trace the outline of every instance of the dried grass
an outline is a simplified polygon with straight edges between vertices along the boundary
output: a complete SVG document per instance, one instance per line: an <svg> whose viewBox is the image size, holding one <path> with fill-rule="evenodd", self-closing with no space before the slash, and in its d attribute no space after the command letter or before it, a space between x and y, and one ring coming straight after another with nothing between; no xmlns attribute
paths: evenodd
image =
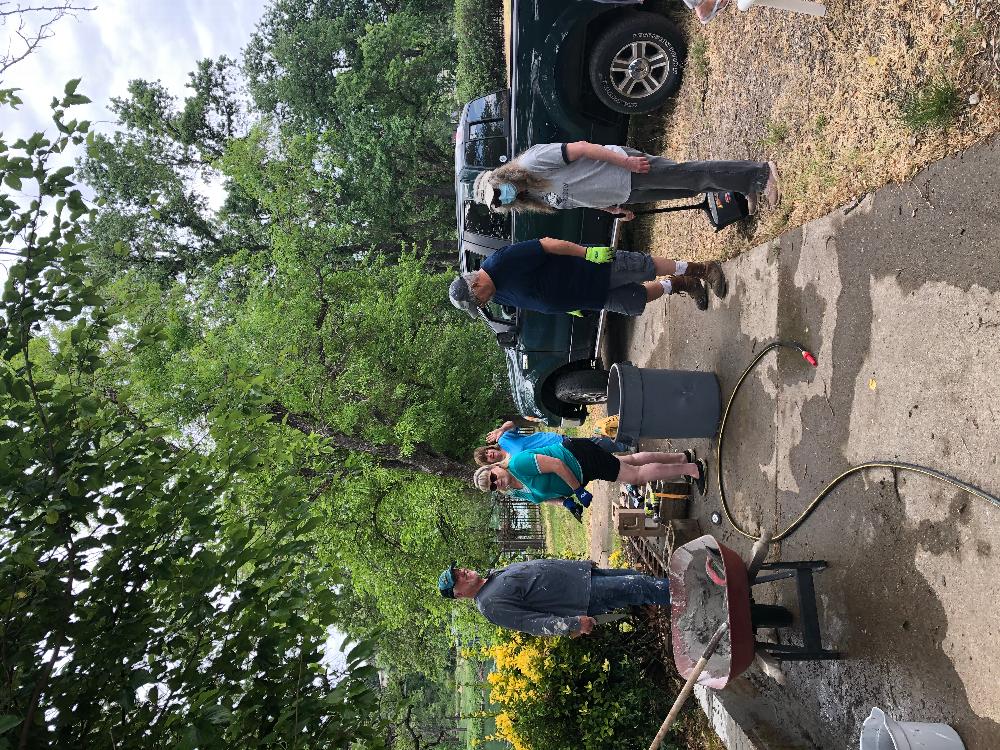
<svg viewBox="0 0 1000 750"><path fill-rule="evenodd" d="M1000 130L999 48L1000 0L828 0L826 18L820 19L758 7L739 13L734 4L703 30L689 13L677 18L697 52L695 64L689 64L680 94L661 117L636 118L632 136L637 147L678 160L721 158L776 160L782 177L783 205L777 210L765 210L746 228L731 228L715 235L703 215L691 212L637 220L633 228L633 245L651 247L654 253L698 259L730 257L796 227L887 183L906 180L925 164L964 148ZM958 92L955 113L916 133L902 120L905 105L934 82L947 82ZM672 4L647 2L649 8L672 13ZM979 96L978 104L968 104L972 94Z"/></svg>

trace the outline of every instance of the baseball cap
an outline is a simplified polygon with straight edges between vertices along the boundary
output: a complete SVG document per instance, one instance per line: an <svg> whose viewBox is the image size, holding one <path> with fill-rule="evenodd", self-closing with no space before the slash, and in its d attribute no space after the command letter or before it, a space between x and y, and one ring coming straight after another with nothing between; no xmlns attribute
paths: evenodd
<svg viewBox="0 0 1000 750"><path fill-rule="evenodd" d="M479 305L471 289L471 284L475 279L478 273L473 271L458 275L451 283L449 287L449 300L454 307L465 312L471 317L475 319L479 317L478 311Z"/></svg>
<svg viewBox="0 0 1000 750"><path fill-rule="evenodd" d="M453 561L450 566L443 571L439 576L438 581L438 589L442 596L446 598L454 598L454 588L455 582L454 573L457 565L457 561Z"/></svg>
<svg viewBox="0 0 1000 750"><path fill-rule="evenodd" d="M493 174L492 170L481 172L476 178L473 185L473 197L476 202L484 204L488 206L492 206L499 190L490 181Z"/></svg>

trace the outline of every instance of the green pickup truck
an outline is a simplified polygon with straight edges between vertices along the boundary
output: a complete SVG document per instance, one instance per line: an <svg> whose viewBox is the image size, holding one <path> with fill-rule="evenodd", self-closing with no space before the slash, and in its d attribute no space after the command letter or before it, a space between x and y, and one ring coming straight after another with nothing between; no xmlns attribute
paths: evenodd
<svg viewBox="0 0 1000 750"><path fill-rule="evenodd" d="M612 242L613 222L610 214L589 210L564 210L551 214L495 215L472 200L472 184L478 173L501 165L535 143L587 141L603 144L624 144L630 114L648 112L660 106L679 87L683 47L680 34L668 18L640 10L640 3L607 3L590 0L510 0L509 89L478 98L463 107L455 140L456 202L460 271L476 270L487 255L512 242L548 236L590 245ZM480 315L506 354L512 397L523 415L542 418L551 425L579 423L586 417L587 405L606 400L607 375L598 358L600 314L590 312L581 318L514 309L490 303Z"/></svg>

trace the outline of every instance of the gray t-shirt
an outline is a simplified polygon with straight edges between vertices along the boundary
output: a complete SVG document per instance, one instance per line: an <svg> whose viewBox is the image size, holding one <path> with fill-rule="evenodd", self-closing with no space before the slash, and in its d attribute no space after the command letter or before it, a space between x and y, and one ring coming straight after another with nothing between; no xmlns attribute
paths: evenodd
<svg viewBox="0 0 1000 750"><path fill-rule="evenodd" d="M583 207L602 208L617 205L627 200L631 191L631 174L628 169L597 160L582 157L571 162L566 157L566 143L536 144L516 159L523 168L551 182L550 192L532 194L538 199L558 209L566 209ZM625 155L624 149L614 145L604 147Z"/></svg>

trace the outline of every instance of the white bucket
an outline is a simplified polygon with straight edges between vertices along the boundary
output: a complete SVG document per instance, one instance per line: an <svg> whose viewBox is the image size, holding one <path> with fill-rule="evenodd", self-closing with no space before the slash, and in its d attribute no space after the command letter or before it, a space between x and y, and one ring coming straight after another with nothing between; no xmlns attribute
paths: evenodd
<svg viewBox="0 0 1000 750"><path fill-rule="evenodd" d="M906 722L896 722L878 708L874 707L864 723L860 738L860 750L965 750L964 744L957 733L949 725L941 723Z"/></svg>

